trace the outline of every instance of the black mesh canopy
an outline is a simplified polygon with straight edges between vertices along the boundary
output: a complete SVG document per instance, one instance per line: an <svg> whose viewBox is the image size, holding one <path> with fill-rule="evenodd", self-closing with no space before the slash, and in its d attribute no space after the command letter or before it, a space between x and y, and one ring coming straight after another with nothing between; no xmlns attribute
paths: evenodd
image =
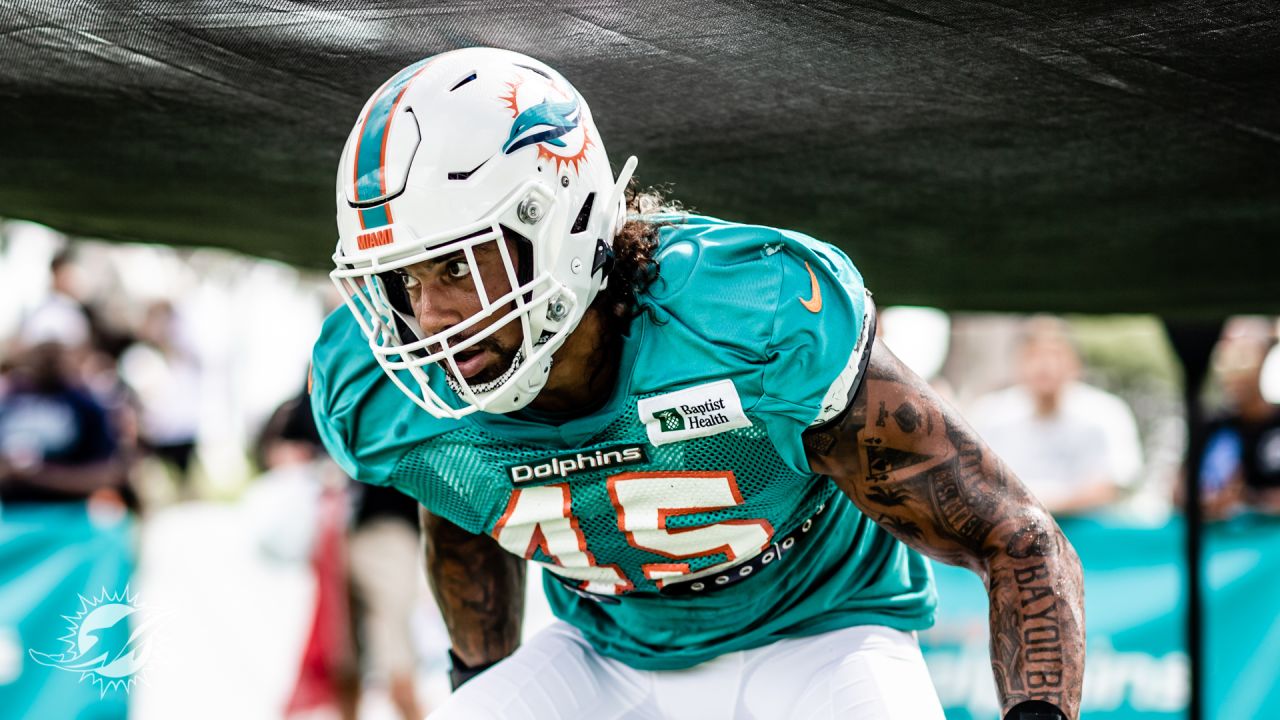
<svg viewBox="0 0 1280 720"><path fill-rule="evenodd" d="M637 154L642 183L672 183L672 194L699 211L726 218L795 228L840 245L856 260L880 301L972 309L1195 312L1280 311L1280 19L1274 1L940 2L466 2L136 2L0 1L0 215L41 221L68 232L125 240L224 246L317 267L326 266L335 238L332 206L335 160L366 96L396 70L425 55L468 45L498 45L534 55L560 69L589 100L614 163Z"/></svg>

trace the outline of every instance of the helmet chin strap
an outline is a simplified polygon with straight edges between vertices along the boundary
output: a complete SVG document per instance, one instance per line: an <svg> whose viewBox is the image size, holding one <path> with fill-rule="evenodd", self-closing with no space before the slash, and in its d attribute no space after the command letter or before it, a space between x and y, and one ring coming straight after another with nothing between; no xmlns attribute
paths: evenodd
<svg viewBox="0 0 1280 720"><path fill-rule="evenodd" d="M455 379L451 373L445 371L444 376L447 383L453 391L461 397L464 397L467 390L476 395L484 395L500 388L516 373L523 363L525 355L523 348L519 348L516 352L509 367L503 374L493 380L475 385Z"/></svg>
<svg viewBox="0 0 1280 720"><path fill-rule="evenodd" d="M494 407L485 408L485 412L498 413L510 412L524 407L541 391L549 376L553 358L551 353L538 362L538 366L516 385L516 392L507 400L498 402ZM467 391L483 400L484 396L502 390L525 362L526 354L523 347L517 350L509 367L501 376L490 381L473 386L464 380L459 381L450 373L444 371L444 379L451 390L460 397L466 398Z"/></svg>

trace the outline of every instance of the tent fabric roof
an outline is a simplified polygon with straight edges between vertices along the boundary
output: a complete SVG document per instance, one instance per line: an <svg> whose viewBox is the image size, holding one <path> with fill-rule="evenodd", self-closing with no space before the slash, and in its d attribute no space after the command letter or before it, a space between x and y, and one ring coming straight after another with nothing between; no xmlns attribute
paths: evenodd
<svg viewBox="0 0 1280 720"><path fill-rule="evenodd" d="M1218 0L1038 3L992 1L643 2L291 2L281 0L111 3L104 0L0 0L0 215L38 220L69 232L124 240L219 245L323 268L333 247L333 173L344 138L366 97L395 70L423 56L462 46L494 44L534 55L560 69L588 99L615 163L635 153L644 183L670 183L674 195L697 210L728 218L800 229L839 245L856 260L881 302L920 303L959 309L1151 311L1173 314L1280 310L1280 16L1271 2Z"/></svg>

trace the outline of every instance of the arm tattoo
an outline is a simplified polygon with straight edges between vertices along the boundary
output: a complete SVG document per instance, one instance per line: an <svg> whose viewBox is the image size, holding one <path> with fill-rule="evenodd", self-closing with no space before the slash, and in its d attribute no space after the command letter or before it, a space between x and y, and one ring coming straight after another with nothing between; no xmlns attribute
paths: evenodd
<svg viewBox="0 0 1280 720"><path fill-rule="evenodd" d="M503 550L494 539L486 535L475 535L421 508L420 517L426 560L427 576L447 627L455 654L470 667L497 661L511 654L519 644L523 611L525 576L525 560Z"/></svg>
<svg viewBox="0 0 1280 720"><path fill-rule="evenodd" d="M953 410L880 344L875 344L862 386L843 416L805 434L805 446L813 471L829 476L870 518L908 545L943 562L969 567L985 579L990 599L991 660L1003 711L1025 700L1043 700L1062 707L1069 717L1077 718L1084 664L1083 585L1078 557L1050 516Z"/></svg>

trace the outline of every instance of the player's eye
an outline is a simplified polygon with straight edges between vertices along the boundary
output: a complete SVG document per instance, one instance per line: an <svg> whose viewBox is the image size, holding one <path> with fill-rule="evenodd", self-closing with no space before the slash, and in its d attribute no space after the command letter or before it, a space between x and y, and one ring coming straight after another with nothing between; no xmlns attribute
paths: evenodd
<svg viewBox="0 0 1280 720"><path fill-rule="evenodd" d="M469 263L462 259L458 259L447 262L445 269L450 278L459 279L464 278L470 275L472 271Z"/></svg>
<svg viewBox="0 0 1280 720"><path fill-rule="evenodd" d="M398 275L406 290L416 290L420 284L416 278L403 269L398 269L393 271Z"/></svg>

